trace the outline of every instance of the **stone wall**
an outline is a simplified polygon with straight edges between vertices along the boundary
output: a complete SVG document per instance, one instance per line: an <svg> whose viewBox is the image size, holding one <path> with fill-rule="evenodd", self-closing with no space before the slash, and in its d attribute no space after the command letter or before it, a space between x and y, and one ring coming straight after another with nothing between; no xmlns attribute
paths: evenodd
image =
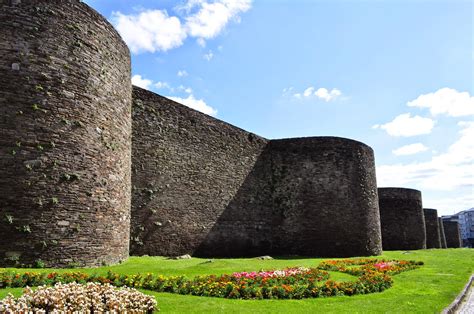
<svg viewBox="0 0 474 314"><path fill-rule="evenodd" d="M438 224L440 236L441 246L441 248L447 248L446 241L446 239L444 229L443 221L441 217L438 217Z"/></svg>
<svg viewBox="0 0 474 314"><path fill-rule="evenodd" d="M382 234L382 242L384 250L413 250L426 248L426 233L422 202L421 192L417 190L402 188L379 188L378 191L380 214Z"/></svg>
<svg viewBox="0 0 474 314"><path fill-rule="evenodd" d="M424 214L426 233L426 246L429 250L429 248L441 248L440 227L439 229L437 209L433 209L423 208Z"/></svg>
<svg viewBox="0 0 474 314"><path fill-rule="evenodd" d="M337 256L374 255L381 253L380 230L373 153L369 147L356 141L337 138L308 138L270 141L193 110L153 93L135 87L133 114L133 154L132 254L177 255L188 253L197 256L252 256L268 254L279 255Z"/></svg>
<svg viewBox="0 0 474 314"><path fill-rule="evenodd" d="M131 253L138 255L176 255L200 252L201 255L242 255L249 250L254 250L257 254L259 246L266 246L264 238L258 235L263 229L270 228L262 218L264 212L272 209L264 203L270 190L259 174L268 166L260 157L268 141L148 91L134 87L133 94L133 117L132 182L133 188ZM213 238L207 235L219 233L217 227L231 237L223 239L217 235ZM217 219L221 219L219 225L215 226Z"/></svg>
<svg viewBox="0 0 474 314"><path fill-rule="evenodd" d="M460 235L459 224L455 221L451 221L443 220L443 224L446 240L446 247L449 248L460 248L462 245L462 243Z"/></svg>
<svg viewBox="0 0 474 314"><path fill-rule="evenodd" d="M114 29L103 17L83 3L72 0L1 0L0 5L0 237L0 265L33 264L42 260L47 266L94 265L114 263L127 258L129 245L131 141L131 103L130 58L128 48Z"/></svg>
<svg viewBox="0 0 474 314"><path fill-rule="evenodd" d="M275 233L278 238L274 241L281 244L280 254L289 254L309 256L333 256L338 257L368 255L377 255L381 253L381 236L375 172L374 156L371 148L357 141L333 137L312 137L280 140L272 140L268 146L271 153L272 175L273 206L274 213L281 217L283 232Z"/></svg>

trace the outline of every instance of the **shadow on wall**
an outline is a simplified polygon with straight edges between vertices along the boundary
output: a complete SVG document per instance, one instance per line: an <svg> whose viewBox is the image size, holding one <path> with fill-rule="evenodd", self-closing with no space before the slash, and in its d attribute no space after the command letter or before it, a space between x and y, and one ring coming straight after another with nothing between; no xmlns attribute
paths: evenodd
<svg viewBox="0 0 474 314"><path fill-rule="evenodd" d="M133 175L131 251L134 255L172 255L192 254L196 256L233 257L264 255L340 256L375 255L381 253L380 227L373 152L367 145L351 140L332 137L300 138L270 141L198 112L153 93L134 87L132 159Z"/></svg>
<svg viewBox="0 0 474 314"><path fill-rule="evenodd" d="M209 257L233 257L281 254L279 237L283 220L283 214L273 207L271 186L272 176L271 153L267 144L258 158L253 168L244 181L233 198L220 215L202 242L192 254L196 256Z"/></svg>
<svg viewBox="0 0 474 314"><path fill-rule="evenodd" d="M372 151L367 146L351 140L329 137L315 137L278 140L273 140L268 143L244 182L232 200L216 221L213 227L193 254L197 256L214 257L212 256L231 257L269 255L327 256L340 257L380 254L381 245L378 209L376 205L375 173L371 167L373 160Z"/></svg>

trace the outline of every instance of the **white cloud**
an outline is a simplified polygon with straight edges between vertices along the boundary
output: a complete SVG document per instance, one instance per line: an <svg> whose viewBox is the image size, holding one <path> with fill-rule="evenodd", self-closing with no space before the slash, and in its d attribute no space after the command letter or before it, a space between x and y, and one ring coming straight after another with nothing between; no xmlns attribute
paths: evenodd
<svg viewBox="0 0 474 314"><path fill-rule="evenodd" d="M177 88L182 91L183 91L188 94L191 94L192 93L192 89L190 87L186 87L182 85L181 85Z"/></svg>
<svg viewBox="0 0 474 314"><path fill-rule="evenodd" d="M461 210L465 210L473 207L474 201L474 193L468 193L461 196L452 196L448 198L444 197L427 198L423 197L423 206L426 208L433 208L438 209L438 216L445 215L451 215Z"/></svg>
<svg viewBox="0 0 474 314"><path fill-rule="evenodd" d="M166 10L145 10L135 14L126 15L120 12L113 12L111 18L114 25L130 48L133 53L165 51L181 46L187 37L191 37L196 38L198 44L203 47L205 46L205 40L213 38L220 34L228 23L232 20L239 22L240 20L239 14L245 12L251 8L251 0L219 0L210 2L203 0L188 0L185 4L177 9L186 12L181 20L178 16L169 16Z"/></svg>
<svg viewBox="0 0 474 314"><path fill-rule="evenodd" d="M303 95L304 97L308 97L312 95L314 90L314 87L310 87L306 89L303 93Z"/></svg>
<svg viewBox="0 0 474 314"><path fill-rule="evenodd" d="M320 88L313 94L316 96L328 102L335 99L341 95L342 94L340 90L334 88L330 91L329 91L325 88Z"/></svg>
<svg viewBox="0 0 474 314"><path fill-rule="evenodd" d="M392 136L403 137L408 137L412 136L425 134L429 134L433 128L435 123L436 122L429 118L424 118L419 116L415 116L411 117L410 113L398 115L393 121L382 125L377 124L371 127L375 129L379 128L385 130L388 134Z"/></svg>
<svg viewBox="0 0 474 314"><path fill-rule="evenodd" d="M162 82L160 81L154 84L154 86L158 89L167 89L172 90L171 86L166 82Z"/></svg>
<svg viewBox="0 0 474 314"><path fill-rule="evenodd" d="M328 89L324 88L318 88L316 91L316 87L311 86L307 88L302 92L293 94L294 97L298 99L302 99L303 97L307 99L315 97L323 100L327 102L337 99L338 97L342 95L342 93L339 89L335 88L333 88L330 92Z"/></svg>
<svg viewBox="0 0 474 314"><path fill-rule="evenodd" d="M199 1L191 0L185 5L188 13L194 6L198 6L197 12L186 17L185 27L188 34L193 37L201 38L202 40L214 38L223 30L230 20L240 21L239 14L245 12L251 8L251 0L220 0L212 2L208 2L203 0Z"/></svg>
<svg viewBox="0 0 474 314"><path fill-rule="evenodd" d="M443 191L451 191L459 188L474 187L474 140L474 122L460 122L458 125L462 128L459 133L459 137L445 152L431 158L431 160L424 162L415 162L406 164L384 165L377 167L377 180L380 186L414 186L418 188L425 189Z"/></svg>
<svg viewBox="0 0 474 314"><path fill-rule="evenodd" d="M180 77L184 77L188 76L188 75L187 71L183 70L179 70L177 73L177 76Z"/></svg>
<svg viewBox="0 0 474 314"><path fill-rule="evenodd" d="M203 38L199 38L195 41L197 42L199 46L204 47L206 46L206 43L204 39Z"/></svg>
<svg viewBox="0 0 474 314"><path fill-rule="evenodd" d="M208 50L210 51L208 53L203 55L203 58L207 60L208 61L209 61L213 58L214 54L213 54L212 50Z"/></svg>
<svg viewBox="0 0 474 314"><path fill-rule="evenodd" d="M208 105L201 99L196 99L192 94L187 97L188 98L174 97L170 96L166 98L168 98L184 105L201 112L207 114L211 116L216 116L217 114L217 110Z"/></svg>
<svg viewBox="0 0 474 314"><path fill-rule="evenodd" d="M185 30L179 19L173 16L169 16L165 10L148 10L139 13L138 15L125 15L119 12L112 12L112 20L115 26L133 53L147 52L166 51L181 46L187 35Z"/></svg>
<svg viewBox="0 0 474 314"><path fill-rule="evenodd" d="M146 89L149 89L153 82L152 81L148 79L142 78L142 76L137 74L137 75L132 76L132 84L139 87Z"/></svg>
<svg viewBox="0 0 474 314"><path fill-rule="evenodd" d="M398 156L407 155L411 155L426 151L428 150L428 147L421 143L416 143L414 144L406 145L392 151L392 153Z"/></svg>
<svg viewBox="0 0 474 314"><path fill-rule="evenodd" d="M449 116L456 117L474 115L474 97L470 96L468 92L458 92L457 90L449 88L443 88L433 93L423 94L414 100L408 102L407 105L411 107L429 108L432 115L446 114Z"/></svg>

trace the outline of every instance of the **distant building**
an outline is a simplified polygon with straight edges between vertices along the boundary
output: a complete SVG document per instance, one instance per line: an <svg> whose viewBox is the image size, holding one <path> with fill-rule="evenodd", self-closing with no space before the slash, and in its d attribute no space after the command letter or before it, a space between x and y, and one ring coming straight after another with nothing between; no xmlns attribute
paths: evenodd
<svg viewBox="0 0 474 314"><path fill-rule="evenodd" d="M463 246L466 247L470 247L470 248L474 247L474 208L473 208L460 212L457 214L459 218L458 219L460 227L461 238L463 242Z"/></svg>
<svg viewBox="0 0 474 314"><path fill-rule="evenodd" d="M461 238L463 247L467 247L474 248L474 208L466 210L460 212L454 215L443 216L442 219L446 221L454 221L459 223L460 233Z"/></svg>

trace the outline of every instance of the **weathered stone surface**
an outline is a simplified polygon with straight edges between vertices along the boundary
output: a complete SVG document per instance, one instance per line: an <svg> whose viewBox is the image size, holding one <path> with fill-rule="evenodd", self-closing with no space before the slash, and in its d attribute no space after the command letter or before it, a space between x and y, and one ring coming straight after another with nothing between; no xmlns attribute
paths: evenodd
<svg viewBox="0 0 474 314"><path fill-rule="evenodd" d="M441 244L440 231L438 221L438 215L436 209L432 209L424 208L424 215L426 231L426 244L427 248L441 248Z"/></svg>
<svg viewBox="0 0 474 314"><path fill-rule="evenodd" d="M264 139L203 114L148 91L134 87L132 160L133 160L132 180L133 190L131 244L131 253L137 255L157 255L174 256L188 254L195 256L198 249L218 219L232 202L251 173L267 143ZM260 218L261 214L257 200L253 203L249 203L245 208L239 208L239 214L231 218L236 227L229 231L229 235L240 226L248 226L247 221ZM256 235L258 231L254 228L246 237L258 239ZM247 188L259 191L258 181L251 187L247 184ZM261 194L268 192L262 183ZM237 246L230 246L228 250L239 250ZM237 239L240 234L233 234L232 238ZM244 197L245 192L241 191L239 196ZM256 252L253 256L263 255Z"/></svg>
<svg viewBox="0 0 474 314"><path fill-rule="evenodd" d="M0 231L0 266L17 263L32 264L40 258L47 266L86 265L91 266L118 262L128 256L129 241L131 145L131 103L130 58L128 48L107 20L83 3L72 0L25 0L21 1L0 1ZM100 128L103 132L98 135L95 128ZM8 252L18 252L14 257Z"/></svg>
<svg viewBox="0 0 474 314"><path fill-rule="evenodd" d="M195 256L258 256L263 254L276 255L340 256L375 255L381 252L380 228L373 152L368 146L352 140L330 137L318 137L269 141L142 89L134 87L132 163L133 167L132 237L131 250L133 254L163 255L172 256L189 253Z"/></svg>
<svg viewBox="0 0 474 314"><path fill-rule="evenodd" d="M443 224L446 240L446 244L447 248L458 248L462 246L462 242L461 240L459 226L458 222L454 221L451 221L443 220Z"/></svg>
<svg viewBox="0 0 474 314"><path fill-rule="evenodd" d="M376 183L374 158L372 149L363 143L347 139L332 137L312 137L280 140L273 140L268 144L271 154L272 175L270 188L272 192L272 209L274 214L281 219L281 230L274 230L274 242L280 244L279 254L289 254L311 256L343 256L377 255L381 253L381 235Z"/></svg>
<svg viewBox="0 0 474 314"><path fill-rule="evenodd" d="M444 229L443 221L441 217L438 217L438 223L440 236L441 244L441 248L447 248L446 243L446 239Z"/></svg>
<svg viewBox="0 0 474 314"><path fill-rule="evenodd" d="M382 234L382 242L384 250L413 250L426 248L426 232L422 202L421 192L413 189L399 188L379 188L378 191L380 214Z"/></svg>

